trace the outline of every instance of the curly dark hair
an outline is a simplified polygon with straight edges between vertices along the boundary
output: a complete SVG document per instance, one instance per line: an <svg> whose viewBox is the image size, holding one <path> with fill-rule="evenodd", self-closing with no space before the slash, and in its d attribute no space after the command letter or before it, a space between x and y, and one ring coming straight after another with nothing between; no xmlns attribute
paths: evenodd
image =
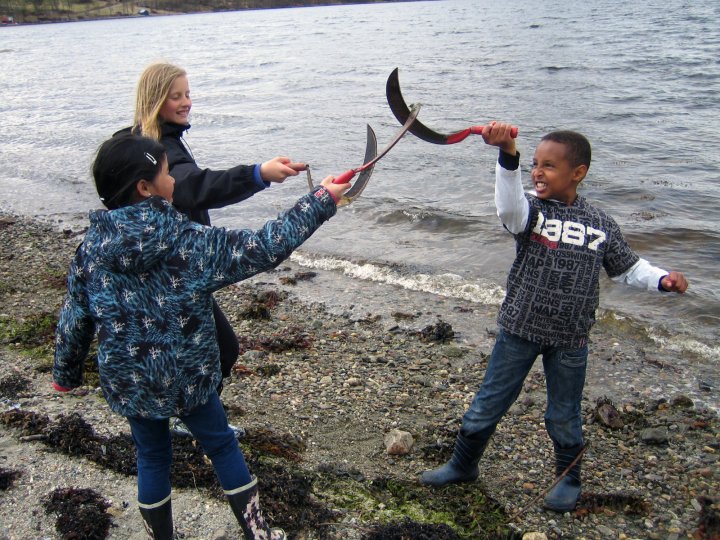
<svg viewBox="0 0 720 540"><path fill-rule="evenodd" d="M568 130L560 130L548 133L541 138L541 141L550 141L565 145L567 149L567 158L573 168L583 164L589 168L591 160L591 145L587 138L582 134Z"/></svg>

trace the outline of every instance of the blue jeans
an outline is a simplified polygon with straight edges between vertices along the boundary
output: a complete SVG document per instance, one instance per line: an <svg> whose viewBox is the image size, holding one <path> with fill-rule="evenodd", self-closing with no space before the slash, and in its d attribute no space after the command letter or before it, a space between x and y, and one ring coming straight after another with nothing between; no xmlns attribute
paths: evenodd
<svg viewBox="0 0 720 540"><path fill-rule="evenodd" d="M223 489L227 491L243 486L251 481L251 476L234 433L228 426L227 417L217 394L213 395L206 403L193 409L190 413L179 417L201 445L205 453L212 462L217 476ZM138 503L149 505L162 501L169 496L171 491L170 476L172 453L169 419L151 419L135 417L127 417L137 451L138 487Z"/></svg>
<svg viewBox="0 0 720 540"><path fill-rule="evenodd" d="M489 438L494 432L498 423L519 396L525 379L538 356L542 355L547 389L547 407L545 415L545 425L552 441L561 449L583 444L582 427L581 401L585 380L588 348L572 349L537 344L508 333L500 328L483 382L472 403L462 419L461 434L472 439Z"/></svg>

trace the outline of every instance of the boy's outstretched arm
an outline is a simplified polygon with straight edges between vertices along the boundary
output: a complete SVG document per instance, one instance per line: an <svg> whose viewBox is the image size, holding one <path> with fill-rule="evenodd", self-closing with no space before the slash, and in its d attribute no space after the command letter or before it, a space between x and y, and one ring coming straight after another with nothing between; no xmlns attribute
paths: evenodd
<svg viewBox="0 0 720 540"><path fill-rule="evenodd" d="M684 275L680 272L672 271L660 280L660 285L662 289L668 292L676 292L682 294L688 289L688 282Z"/></svg>
<svg viewBox="0 0 720 540"><path fill-rule="evenodd" d="M681 272L673 271L668 271L653 265L643 258L639 258L631 267L621 274L610 277L614 282L621 283L634 287L651 291L684 293L687 289L689 285L687 280Z"/></svg>

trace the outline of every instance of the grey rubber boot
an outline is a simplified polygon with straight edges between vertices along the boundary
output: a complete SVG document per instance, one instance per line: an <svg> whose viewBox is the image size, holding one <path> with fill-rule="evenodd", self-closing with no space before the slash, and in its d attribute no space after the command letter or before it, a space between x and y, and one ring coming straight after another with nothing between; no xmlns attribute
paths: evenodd
<svg viewBox="0 0 720 540"><path fill-rule="evenodd" d="M257 478L253 478L251 482L236 489L224 492L233 511L237 520L240 525L247 540L286 540L287 536L283 530L279 528L270 528L265 521L260 508L257 482Z"/></svg>
<svg viewBox="0 0 720 540"><path fill-rule="evenodd" d="M566 475L558 482L546 496L544 500L544 506L546 509L558 512L569 512L575 509L576 505L581 493L581 467L582 457L568 471ZM560 476L583 450L584 446L583 444L572 447L563 449L555 445L556 471L556 478Z"/></svg>
<svg viewBox="0 0 720 540"><path fill-rule="evenodd" d="M139 507L142 518L150 539L155 540L172 540L174 535L173 519L172 514L171 500L169 496L168 498L155 505L140 505Z"/></svg>
<svg viewBox="0 0 720 540"><path fill-rule="evenodd" d="M421 482L426 485L438 487L448 484L470 482L476 480L479 475L478 464L490 439L489 436L476 439L471 439L459 433L455 443L453 454L448 462L439 468L424 472L421 477Z"/></svg>

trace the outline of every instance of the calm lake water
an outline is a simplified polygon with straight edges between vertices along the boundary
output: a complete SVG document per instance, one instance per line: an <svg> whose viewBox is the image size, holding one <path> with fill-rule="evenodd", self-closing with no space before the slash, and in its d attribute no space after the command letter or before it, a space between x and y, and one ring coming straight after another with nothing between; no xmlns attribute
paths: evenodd
<svg viewBox="0 0 720 540"><path fill-rule="evenodd" d="M146 64L164 58L188 69L194 103L188 141L200 165L215 168L263 161L281 153L312 164L316 180L362 164L367 123L375 129L381 149L399 128L385 100L385 80L396 66L406 101L423 103L419 118L427 125L450 132L498 118L518 124L522 167L527 174L538 137L551 129L575 129L586 134L593 145L593 163L581 192L616 218L637 252L658 266L684 271L692 284L686 295L651 295L603 280L602 308L634 320L667 346L715 363L720 315L720 152L720 3L714 0L638 0L633 2L560 0L451 0L441 1L285 9L0 28L1 209L63 223L82 223L88 210L100 206L88 173L94 151L105 138L131 123L135 82ZM496 151L476 136L451 146L434 146L408 135L377 165L371 182L360 199L344 209L294 256L299 263L386 288L385 294L393 308L402 290L415 289L480 303L499 304L514 250L511 238L498 224L492 200ZM298 177L237 205L213 212L214 224L235 227L258 226L306 191L305 177Z"/></svg>

